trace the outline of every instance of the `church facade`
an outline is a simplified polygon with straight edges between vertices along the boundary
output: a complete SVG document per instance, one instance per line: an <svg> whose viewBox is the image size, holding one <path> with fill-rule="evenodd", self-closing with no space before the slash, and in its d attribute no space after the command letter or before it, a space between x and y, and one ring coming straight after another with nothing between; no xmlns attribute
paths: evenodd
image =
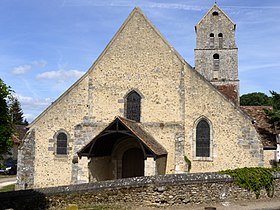
<svg viewBox="0 0 280 210"><path fill-rule="evenodd" d="M271 155L266 157L261 138L252 122L252 118L239 107L238 57L235 39L235 25L225 13L215 4L195 27L197 36L195 54L195 68L191 67L175 50L148 19L139 8L135 8L99 57L85 74L80 79L33 121L19 151L17 189L37 188L90 182L130 177L195 172L210 172L241 167L267 166ZM191 169L187 159L192 163Z"/></svg>

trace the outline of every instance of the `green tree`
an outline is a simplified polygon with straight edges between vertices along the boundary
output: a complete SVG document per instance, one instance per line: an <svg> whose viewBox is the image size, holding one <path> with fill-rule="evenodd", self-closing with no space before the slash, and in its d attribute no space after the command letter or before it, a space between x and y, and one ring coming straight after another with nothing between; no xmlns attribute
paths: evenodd
<svg viewBox="0 0 280 210"><path fill-rule="evenodd" d="M23 116L23 112L21 108L21 104L20 103L16 97L12 96L11 98L10 96L9 105L9 112L11 117L12 123L12 124L17 125L21 125L25 124L24 121Z"/></svg>
<svg viewBox="0 0 280 210"><path fill-rule="evenodd" d="M30 124L28 123L27 119L25 119L23 123L23 125L27 125L26 126Z"/></svg>
<svg viewBox="0 0 280 210"><path fill-rule="evenodd" d="M272 104L272 102L271 97L270 97L263 93L259 92L252 92L254 93L245 94L240 97L240 105L243 106L271 106Z"/></svg>
<svg viewBox="0 0 280 210"><path fill-rule="evenodd" d="M5 154L11 148L12 144L12 135L13 131L10 117L9 112L7 101L8 97L11 96L11 88L4 83L2 79L0 79L0 159L3 159L3 154Z"/></svg>
<svg viewBox="0 0 280 210"><path fill-rule="evenodd" d="M273 123L275 126L280 127L280 94L274 91L270 91L271 95L272 95L271 99L273 108L273 110L266 110L266 112L270 119L271 123Z"/></svg>

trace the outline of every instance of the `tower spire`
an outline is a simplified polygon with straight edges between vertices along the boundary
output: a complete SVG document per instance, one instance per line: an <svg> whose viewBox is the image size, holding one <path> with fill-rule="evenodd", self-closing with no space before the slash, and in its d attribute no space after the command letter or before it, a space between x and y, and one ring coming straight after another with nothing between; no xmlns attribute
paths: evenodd
<svg viewBox="0 0 280 210"><path fill-rule="evenodd" d="M226 96L237 104L239 103L239 90L238 67L238 51L235 42L235 23L216 5L214 5L196 26L196 38L195 61L195 69L222 92ZM222 24L225 27L221 27Z"/></svg>

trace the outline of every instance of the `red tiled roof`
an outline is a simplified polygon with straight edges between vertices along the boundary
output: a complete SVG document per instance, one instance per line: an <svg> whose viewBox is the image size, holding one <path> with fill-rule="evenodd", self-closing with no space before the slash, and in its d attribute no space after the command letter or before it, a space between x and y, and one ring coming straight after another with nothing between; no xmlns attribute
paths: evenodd
<svg viewBox="0 0 280 210"><path fill-rule="evenodd" d="M271 106L241 106L241 109L245 111L248 115L252 117L255 121L254 125L261 138L264 148L267 147L277 146L276 145L276 135L275 130L273 126L273 124L269 123L269 119L266 114L265 111L265 109L269 110L273 110Z"/></svg>
<svg viewBox="0 0 280 210"><path fill-rule="evenodd" d="M167 153L167 152L164 147L160 144L148 133L141 127L141 123L138 123L134 121L125 118L119 117L117 117L122 123L126 125L128 129L144 143L147 147L153 151L153 153L160 156L161 155L166 155Z"/></svg>
<svg viewBox="0 0 280 210"><path fill-rule="evenodd" d="M80 150L78 152L78 157L85 156L91 157L91 156L97 155L101 156L105 154L109 155L115 143L116 137L111 137L112 142L106 139L106 134L110 133L115 135L123 133L125 135L129 135L134 137L140 140L144 146L152 152L155 157L167 155L167 152L163 146L159 143L148 133L142 128L141 123L126 119L118 116L102 131ZM106 152L100 142L107 142ZM96 149L92 149L96 146ZM99 143L95 143L99 141Z"/></svg>
<svg viewBox="0 0 280 210"><path fill-rule="evenodd" d="M26 126L24 125L13 125L14 133L12 136L13 143L16 144L20 144L22 139L23 139L27 131Z"/></svg>
<svg viewBox="0 0 280 210"><path fill-rule="evenodd" d="M230 100L234 102L235 103L239 102L238 101L238 94L236 88L237 88L236 85L216 85L216 88L225 96Z"/></svg>

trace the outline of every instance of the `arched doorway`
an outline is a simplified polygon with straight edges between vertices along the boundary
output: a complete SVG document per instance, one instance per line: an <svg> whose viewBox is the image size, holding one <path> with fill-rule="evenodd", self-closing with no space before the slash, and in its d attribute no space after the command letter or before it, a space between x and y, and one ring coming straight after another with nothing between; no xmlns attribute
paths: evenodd
<svg viewBox="0 0 280 210"><path fill-rule="evenodd" d="M85 156L91 159L91 160L88 166L89 170L90 180L103 181L103 180L116 179L149 175L155 175L156 171L160 174L164 174L165 172L167 152L162 145L161 145L148 133L136 122L119 117L116 117L114 121L112 122L86 145L80 150L77 152L79 157ZM157 169L155 164L157 159L159 160L161 168Z"/></svg>
<svg viewBox="0 0 280 210"><path fill-rule="evenodd" d="M139 148L131 148L124 152L122 159L122 178L136 177L140 176L144 176L144 156L142 150Z"/></svg>

